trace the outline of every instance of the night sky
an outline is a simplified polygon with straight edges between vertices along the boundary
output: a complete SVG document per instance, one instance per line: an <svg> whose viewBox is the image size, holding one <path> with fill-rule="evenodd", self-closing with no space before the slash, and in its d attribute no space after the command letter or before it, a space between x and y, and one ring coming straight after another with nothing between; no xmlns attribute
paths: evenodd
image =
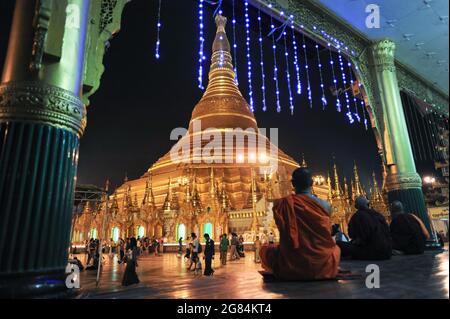
<svg viewBox="0 0 450 319"><path fill-rule="evenodd" d="M161 58L158 62L154 57L155 46L157 1L134 0L127 4L122 21L122 29L112 41L104 59L106 68L99 91L92 97L88 112L88 125L81 142L78 177L79 183L102 185L108 177L113 187L119 186L127 172L129 179L138 178L160 157L170 150L173 143L168 137L174 127L187 127L192 110L203 94L197 87L198 30L196 1L163 1L161 40ZM272 78L273 60L270 38L264 37L268 111L262 113L261 106L258 37L254 29L251 34L252 42L255 112L259 127L279 128L279 147L299 162L304 152L306 160L315 173L326 174L331 168L333 154L342 173L350 179L354 160L359 164L362 181L367 185L374 170L380 178L381 166L373 133L370 129L366 131L363 124L349 124L345 114L336 112L333 97L329 93L330 79L328 69L324 68L324 78L329 105L327 110L322 110L316 54L313 48L308 55L314 104L311 110L306 95L295 97L295 116L290 116L282 40L276 44L280 47L278 54L281 99L283 109L281 113L276 112L274 87ZM0 1L0 66L4 63L14 1ZM240 49L238 63L240 88L247 98L247 86L243 16L243 11L238 11L238 34ZM211 11L209 7L205 12L206 24L206 34L205 51L208 61L215 30ZM327 49L321 53L322 64L328 64ZM256 11L251 11L252 23L256 24ZM226 29L231 42L231 21ZM224 15L230 17L231 11L225 6ZM291 78L295 78L292 65ZM270 24L265 20L266 29Z"/></svg>

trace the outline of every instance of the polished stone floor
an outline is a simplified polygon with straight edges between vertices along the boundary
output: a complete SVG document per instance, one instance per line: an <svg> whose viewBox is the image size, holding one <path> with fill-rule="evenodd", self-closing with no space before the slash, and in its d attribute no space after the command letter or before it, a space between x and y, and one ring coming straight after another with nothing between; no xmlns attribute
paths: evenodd
<svg viewBox="0 0 450 319"><path fill-rule="evenodd" d="M428 252L421 256L395 256L390 261L375 262L380 268L380 288L367 289L366 284L366 266L372 262L346 261L341 262L341 268L351 271L355 275L353 279L313 282L265 282L259 273L260 265L253 263L253 253L249 252L246 257L236 261L228 262L226 266L221 266L217 254L214 262L215 274L211 277L200 276L186 270L186 261L172 253L167 253L162 256L141 256L137 273L142 283L127 287L121 287L121 279L125 266L118 264L114 256L112 260L106 255L106 264L101 274L98 289L95 284L96 271L82 271L81 276L81 292L77 298L109 299L114 298L163 298L204 299L217 298L246 299L259 298L263 299L284 298L312 298L316 299L347 298L449 298L449 255L447 250L443 252ZM84 263L84 256L78 256Z"/></svg>

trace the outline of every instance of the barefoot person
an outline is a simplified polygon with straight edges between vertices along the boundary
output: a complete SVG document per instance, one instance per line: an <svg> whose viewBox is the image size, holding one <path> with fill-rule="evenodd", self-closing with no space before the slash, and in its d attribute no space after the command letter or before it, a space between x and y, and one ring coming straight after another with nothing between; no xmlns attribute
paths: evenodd
<svg viewBox="0 0 450 319"><path fill-rule="evenodd" d="M335 278L338 272L338 267L340 260L340 250L336 245L331 235L330 207L328 203L317 198L310 193L313 182L311 172L305 168L297 168L292 175L292 183L295 188L296 194L275 201L273 209L274 218L280 234L279 245L264 245L261 249L262 266L266 272L272 274L277 280L313 280Z"/></svg>

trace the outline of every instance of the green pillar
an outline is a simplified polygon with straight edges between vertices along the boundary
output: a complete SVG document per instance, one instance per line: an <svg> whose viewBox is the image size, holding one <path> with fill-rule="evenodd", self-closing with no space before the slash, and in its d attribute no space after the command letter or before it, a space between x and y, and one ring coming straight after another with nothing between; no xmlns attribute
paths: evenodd
<svg viewBox="0 0 450 319"><path fill-rule="evenodd" d="M14 14L7 55L0 86L0 295L6 297L35 296L41 294L56 294L66 291L65 279L74 190L78 156L79 142L86 124L86 108L81 98L86 38L90 4L90 0L17 0Z"/></svg>
<svg viewBox="0 0 450 319"><path fill-rule="evenodd" d="M386 180L386 188L388 192L389 203L395 200L401 201L404 205L406 210L414 213L422 219L426 226L431 231L431 227L422 191L422 183L421 178L417 173L409 137L398 84L394 57L395 51L395 43L390 40L386 39L375 43L370 49L371 50L372 66L371 70L372 76L376 85L375 89L376 99L378 103L377 107L382 115L382 119L384 130L380 133L383 140L385 154L385 158L388 169L388 174Z"/></svg>

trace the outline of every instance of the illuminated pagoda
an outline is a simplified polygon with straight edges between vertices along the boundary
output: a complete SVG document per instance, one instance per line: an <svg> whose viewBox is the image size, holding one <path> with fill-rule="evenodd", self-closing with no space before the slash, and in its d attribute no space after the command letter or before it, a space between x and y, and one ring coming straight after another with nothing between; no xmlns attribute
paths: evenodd
<svg viewBox="0 0 450 319"><path fill-rule="evenodd" d="M198 234L209 233L215 241L223 233L235 232L243 235L245 241L252 241L257 234L264 239L269 232L279 235L272 214L272 200L292 194L291 173L298 167L308 167L303 156L300 165L270 141L258 126L248 104L237 87L229 42L225 30L226 18L218 15L216 19L217 31L213 45L208 87L198 104L194 107L188 129L171 150L150 167L140 178L133 180L126 178L110 197L105 225L106 238L118 239L132 236L165 237L169 243L177 242L180 237L186 238L192 232ZM334 186L322 176L314 176L313 194L331 202L333 209L332 221L346 229L346 225L353 211L351 196L346 181L343 192L335 163L334 168ZM97 215L89 230L84 225L75 225L74 242L80 242L87 239L85 234L101 234L101 218ZM362 190L355 166L355 182L352 193ZM258 147L253 147L249 142L253 138ZM229 135L230 131L233 135L230 144ZM247 143L237 142L245 138Z"/></svg>
<svg viewBox="0 0 450 319"><path fill-rule="evenodd" d="M272 144L266 136L261 133L254 116L236 84L229 42L225 32L226 18L220 15L216 17L217 31L213 45L213 51L209 76L209 84L202 98L193 110L188 131L175 145L172 150L151 166L146 173L136 180L127 180L113 193L114 217L110 217L106 230L107 234L120 227L120 237L135 236L165 236L169 242L174 242L180 237L186 238L192 231L198 234L210 233L215 240L220 234L235 231L244 234L249 241L255 233L273 231L274 223L267 219L267 212L271 209L270 198L277 198L288 195L292 190L290 179L292 172L299 164ZM226 141L228 131L233 131L236 142L217 144L217 140ZM184 150L183 161L173 160L178 150ZM207 133L208 137L206 141L202 138L196 144L196 136ZM258 148L250 147L249 141L252 137L256 140ZM236 140L247 137L247 142L240 144ZM205 157L205 151L208 147L214 150ZM210 146L216 141L215 147Z"/></svg>

